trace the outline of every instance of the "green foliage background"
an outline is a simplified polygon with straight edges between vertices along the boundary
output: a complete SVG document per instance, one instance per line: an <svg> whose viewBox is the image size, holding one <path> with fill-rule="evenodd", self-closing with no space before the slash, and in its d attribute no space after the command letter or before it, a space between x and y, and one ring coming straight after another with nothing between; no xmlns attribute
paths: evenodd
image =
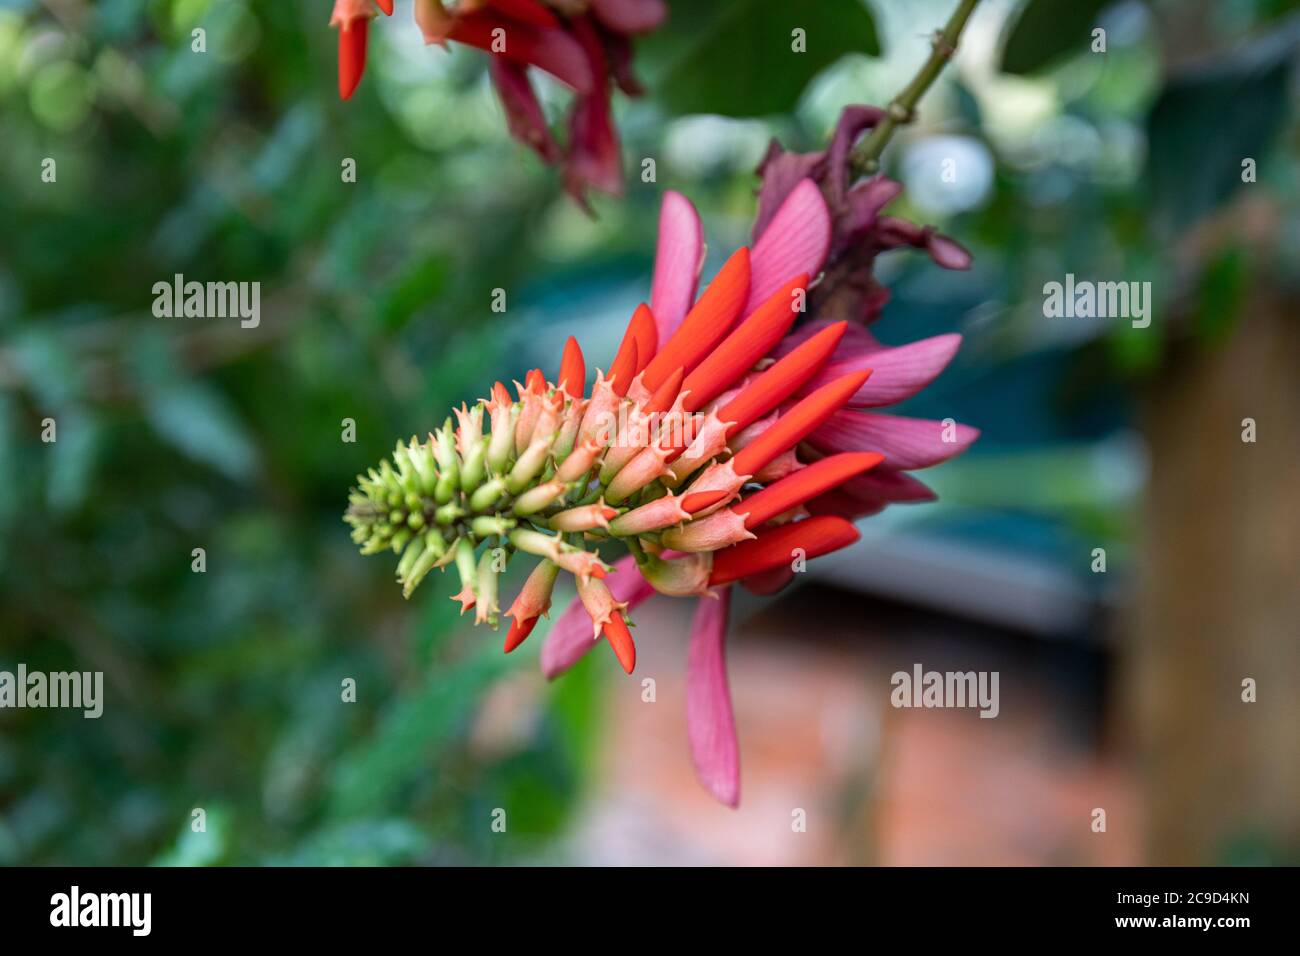
<svg viewBox="0 0 1300 956"><path fill-rule="evenodd" d="M807 55L785 70L770 46L788 35L786 5L755 0L673 5L673 24L644 44L639 63L652 95L618 106L630 178L624 200L600 200L592 220L559 194L556 174L509 140L476 52L422 50L406 9L373 29L369 73L352 103L337 102L328 4L239 0L122 0L48 5L6 0L0 7L0 667L103 670L109 704L97 722L63 711L0 713L0 863L156 864L480 862L553 858L591 775L600 733L603 668L594 660L550 688L529 677L537 708L524 738L501 748L470 734L489 692L535 668L536 640L506 660L497 636L465 630L436 579L403 603L386 561L360 561L339 518L352 475L387 452L395 437L428 431L450 407L541 361L556 363L562 337L578 328L595 364L646 287L662 189L684 189L705 214L712 255L745 241L752 212L753 165L773 133L793 148L818 148L842 104L883 100L909 76L891 56L946 18L950 4L816 3ZM1102 67L1083 56L1013 65L1035 71L1060 123L1141 136L1149 116L1151 169L1106 138L1087 156L1043 139L1032 149L983 111L989 95L954 83L925 103L944 132L971 138L997 159L998 172L981 206L945 217L901 205L899 213L939 220L977 252L978 272L961 280L927 273L931 311L947 324L980 302L1025 302L1044 276L1124 257L1131 279L1160 273L1167 188L1143 189L1142 176L1196 178L1185 144L1206 139L1204 105L1242 94L1259 107L1234 118L1223 164L1252 148L1263 158L1293 135L1286 82L1294 46L1252 55L1240 70L1167 87L1152 62L1155 41L1149 28L1122 42ZM1004 506L1008 473L1025 508L1119 537L1125 502L1080 479L1077 456L1123 421L1122 409L1095 427L1071 424L1069 387L1027 386L1061 416L1024 419L1025 395L1003 387L970 414L986 431L985 449L950 473L944 499L965 508ZM1065 356L1097 370L1092 387L1159 360L1149 338L1041 343L1011 308L978 328L956 388L974 392L1015 362L1034 383ZM262 324L153 318L151 286L179 272L189 279L262 282ZM1196 286L1221 327L1250 272L1228 256ZM1223 39L1294 28L1275 4L1243 4ZM1294 171L1261 164L1280 203L1292 208ZM1216 187L1178 215L1201 217L1227 199L1231 175ZM498 805L512 807L509 839L496 839L484 822ZM636 177L641 157L657 157L657 183ZM491 290L508 289L508 314L490 312ZM43 158L57 159L57 186L39 179ZM905 313L912 265L895 272ZM191 29L206 29L207 54L191 52ZM343 678L359 685L356 704L339 702ZM356 159L358 182L340 182L343 158ZM1022 29L1048 30L1052 19L1035 12ZM43 419L56 420L58 441L40 441ZM206 810L206 834L191 831L193 809ZM547 104L559 116L565 96L548 85ZM192 549L202 547L207 572L191 572ZM356 421L356 443L341 441L344 419Z"/></svg>

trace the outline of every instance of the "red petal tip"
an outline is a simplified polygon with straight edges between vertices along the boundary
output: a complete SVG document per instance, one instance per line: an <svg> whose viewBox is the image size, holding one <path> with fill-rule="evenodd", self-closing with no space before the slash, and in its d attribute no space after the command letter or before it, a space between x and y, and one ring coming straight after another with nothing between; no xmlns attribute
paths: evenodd
<svg viewBox="0 0 1300 956"><path fill-rule="evenodd" d="M538 622L538 616L522 620L514 619L506 636L504 644L504 653L510 653L527 639Z"/></svg>
<svg viewBox="0 0 1300 956"><path fill-rule="evenodd" d="M604 624L602 629L625 672L631 674L635 668L636 658L636 648L626 623L621 614L616 613L609 621Z"/></svg>

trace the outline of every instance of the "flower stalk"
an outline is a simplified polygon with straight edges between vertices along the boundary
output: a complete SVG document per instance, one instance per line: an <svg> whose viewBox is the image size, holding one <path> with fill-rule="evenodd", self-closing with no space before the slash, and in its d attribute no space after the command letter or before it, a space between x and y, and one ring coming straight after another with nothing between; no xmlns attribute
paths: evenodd
<svg viewBox="0 0 1300 956"><path fill-rule="evenodd" d="M851 153L851 171L858 177L870 176L878 171L880 157L898 127L913 122L919 101L955 54L960 36L979 0L961 0L945 26L933 34L931 53L917 74L889 103L881 120Z"/></svg>

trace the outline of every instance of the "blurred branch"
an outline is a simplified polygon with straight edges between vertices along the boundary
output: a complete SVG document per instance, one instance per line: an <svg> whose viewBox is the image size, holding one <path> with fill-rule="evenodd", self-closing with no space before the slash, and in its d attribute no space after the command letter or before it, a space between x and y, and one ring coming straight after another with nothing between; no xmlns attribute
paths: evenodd
<svg viewBox="0 0 1300 956"><path fill-rule="evenodd" d="M931 53L919 72L903 90L888 104L883 119L852 153L851 168L856 175L863 176L874 174L879 168L879 158L898 126L913 122L918 102L956 52L959 37L979 0L961 0L944 28L933 33Z"/></svg>

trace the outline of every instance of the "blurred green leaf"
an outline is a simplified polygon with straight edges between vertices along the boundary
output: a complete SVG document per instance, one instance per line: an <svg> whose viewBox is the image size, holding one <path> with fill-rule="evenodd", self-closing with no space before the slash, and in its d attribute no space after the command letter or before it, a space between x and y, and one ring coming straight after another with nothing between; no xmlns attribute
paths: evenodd
<svg viewBox="0 0 1300 956"><path fill-rule="evenodd" d="M187 382L167 386L149 395L145 403L145 413L148 420L161 437L194 460L214 467L232 479L245 480L252 476L256 461L254 446L245 427L228 401L217 390L198 382Z"/></svg>
<svg viewBox="0 0 1300 956"><path fill-rule="evenodd" d="M1011 23L1010 31L1002 52L1002 70L1008 73L1022 75L1039 70L1066 54L1084 52L1100 11L1113 0L1029 0Z"/></svg>
<svg viewBox="0 0 1300 956"><path fill-rule="evenodd" d="M453 666L435 667L421 689L395 698L381 716L379 726L362 746L340 760L334 779L330 807L333 816L343 818L382 812L408 784L433 772L439 756L454 743L464 729L482 694L508 663L494 642L477 647L473 653Z"/></svg>
<svg viewBox="0 0 1300 956"><path fill-rule="evenodd" d="M1243 160L1252 159L1260 166L1287 113L1289 80L1300 27L1300 20L1293 20L1289 26L1209 64L1170 79L1146 121L1149 146L1145 173L1158 225L1168 232L1178 232L1212 212L1243 184Z"/></svg>
<svg viewBox="0 0 1300 956"><path fill-rule="evenodd" d="M194 830L194 817L188 814L177 839L153 860L154 866L176 866L180 867L209 866L220 863L228 851L230 824L229 813L225 808L216 806L204 809L204 831Z"/></svg>
<svg viewBox="0 0 1300 956"><path fill-rule="evenodd" d="M324 828L303 841L302 845L289 854L273 857L267 861L273 865L301 866L391 866L416 863L429 846L429 837L412 823L398 819L356 821Z"/></svg>
<svg viewBox="0 0 1300 956"><path fill-rule="evenodd" d="M1249 253L1240 246L1235 245L1221 251L1200 275L1195 304L1194 327L1197 335L1207 344L1215 344L1223 341L1235 326L1249 290L1251 275L1251 261Z"/></svg>
<svg viewBox="0 0 1300 956"><path fill-rule="evenodd" d="M419 257L410 263L389 287L381 300L377 313L380 321L388 330L396 330L404 326L416 311L439 297L446 287L449 269L446 257L440 254Z"/></svg>
<svg viewBox="0 0 1300 956"><path fill-rule="evenodd" d="M49 445L50 467L47 488L48 501L53 510L62 511L74 508L83 503L93 474L100 442L102 429L96 417L81 408L62 413L58 421L57 441Z"/></svg>
<svg viewBox="0 0 1300 956"><path fill-rule="evenodd" d="M873 16L858 0L796 4L783 0L732 0L722 3L698 5L698 10L684 16L686 4L673 4L674 34L690 38L669 71L652 89L671 113L710 113L741 117L776 114L791 111L810 80L828 66L850 52L878 56L880 48ZM802 30L806 51L794 52L794 30Z"/></svg>

